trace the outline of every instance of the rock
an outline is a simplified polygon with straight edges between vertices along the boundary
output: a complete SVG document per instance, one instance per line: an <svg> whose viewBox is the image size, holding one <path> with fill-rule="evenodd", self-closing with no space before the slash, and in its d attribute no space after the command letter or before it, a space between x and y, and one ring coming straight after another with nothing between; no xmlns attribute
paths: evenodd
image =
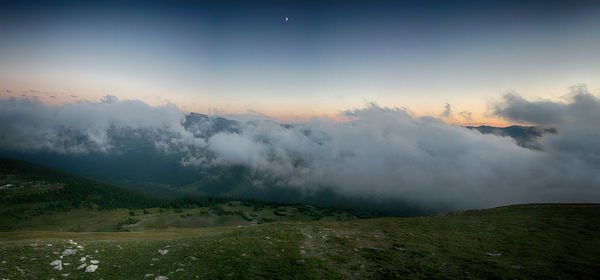
<svg viewBox="0 0 600 280"><path fill-rule="evenodd" d="M88 264L84 263L82 264L75 269L80 270L86 267L87 265Z"/></svg>
<svg viewBox="0 0 600 280"><path fill-rule="evenodd" d="M158 276L154 279L157 280L168 280L168 277L166 276Z"/></svg>
<svg viewBox="0 0 600 280"><path fill-rule="evenodd" d="M56 260L52 262L51 261L50 265L53 266L54 269L60 271L62 270L62 261L60 260Z"/></svg>
<svg viewBox="0 0 600 280"><path fill-rule="evenodd" d="M86 257L82 257L81 259L80 257L80 262L84 263L86 261Z"/></svg>
<svg viewBox="0 0 600 280"><path fill-rule="evenodd" d="M90 263L93 264L99 264L99 261L97 260L91 260Z"/></svg>
<svg viewBox="0 0 600 280"><path fill-rule="evenodd" d="M75 249L66 249L66 250L62 252L62 256L66 256L73 255L77 253L77 250Z"/></svg>
<svg viewBox="0 0 600 280"><path fill-rule="evenodd" d="M158 251L161 255L165 255L170 251L168 250L164 249L166 250L158 250Z"/></svg>
<svg viewBox="0 0 600 280"><path fill-rule="evenodd" d="M97 265L92 265L94 264L87 266L85 272L92 272L92 273L96 271L98 267Z"/></svg>

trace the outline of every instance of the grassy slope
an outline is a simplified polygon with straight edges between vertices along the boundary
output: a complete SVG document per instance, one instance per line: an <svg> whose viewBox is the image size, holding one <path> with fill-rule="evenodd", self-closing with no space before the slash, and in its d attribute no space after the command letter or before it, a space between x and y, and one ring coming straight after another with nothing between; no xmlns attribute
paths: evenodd
<svg viewBox="0 0 600 280"><path fill-rule="evenodd" d="M162 229L177 227L189 228L249 224L267 221L307 221L317 219L350 219L359 213L351 214L347 211L324 207L291 204L285 207L277 203L267 203L251 200L226 203L220 201L232 200L227 198L192 197L175 199L164 199L138 191L92 180L72 174L17 160L0 158L0 187L11 185L0 190L0 231L30 230L61 231L104 231ZM278 208L289 209L291 215L281 216L274 215ZM120 228L119 224L130 218L135 219L136 223L130 222ZM128 209L137 209L135 217L130 217ZM220 209L220 213L214 209L217 205ZM150 210L148 214L140 209ZM150 208L159 206L165 209ZM198 207L210 205L214 207Z"/></svg>
<svg viewBox="0 0 600 280"><path fill-rule="evenodd" d="M158 230L176 228L196 228L220 226L226 226L249 225L263 223L266 219L270 222L284 222L311 221L317 219L301 211L291 211L286 217L273 214L279 209L297 209L292 207L274 207L268 205L256 210L252 207L237 204L232 206L228 203L218 204L227 214L219 213L207 207L203 207L184 209L172 209L148 208L146 213L139 209L135 210L119 209L101 211L85 209L75 209L64 212L60 212L18 220L18 223L10 224L11 231L58 231L81 232L94 232ZM313 212L319 211L319 220L348 220L356 218L348 213L340 210L328 212L324 212L318 208L314 208ZM119 223L132 218L136 223L124 224L119 228ZM0 216L0 223L6 222L9 218ZM245 218L235 212L245 213ZM7 228L7 226L0 226L0 229ZM135 215L131 216L132 211Z"/></svg>
<svg viewBox="0 0 600 280"><path fill-rule="evenodd" d="M0 277L13 279L64 278L61 274L69 274L68 278L97 279L151 279L161 274L171 279L272 278L276 279L337 278L384 278L461 278L494 279L542 278L557 279L565 278L594 279L600 270L600 204L531 204L465 212L433 217L409 218L388 218L345 221L292 222L197 229L180 229L117 233L27 232L0 232ZM57 254L74 245L66 243L69 238L85 247L75 255L64 257L63 262L68 262L60 273L48 264L58 258ZM81 257L87 255L100 261L98 270L92 274L75 269ZM169 249L167 255L161 255L158 250Z"/></svg>

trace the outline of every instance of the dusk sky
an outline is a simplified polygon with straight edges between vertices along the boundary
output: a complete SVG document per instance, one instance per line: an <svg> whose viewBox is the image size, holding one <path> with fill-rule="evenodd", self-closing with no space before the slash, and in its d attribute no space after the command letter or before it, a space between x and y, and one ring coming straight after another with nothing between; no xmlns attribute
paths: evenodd
<svg viewBox="0 0 600 280"><path fill-rule="evenodd" d="M334 116L340 111L375 102L383 106L408 108L416 115L440 115L447 102L455 112L472 112L472 121L456 116L447 122L506 124L504 120L489 115L489 103L512 90L525 98L559 100L574 85L586 84L590 92L597 94L600 90L600 3L595 1L485 1L173 1L164 2L138 1L95 2L91 1L0 1L0 98L36 96L47 104L60 104L83 100L97 100L109 93L123 99L138 99L155 106L172 102L183 110L211 114L244 114L256 112L291 122L305 120L312 116Z"/></svg>

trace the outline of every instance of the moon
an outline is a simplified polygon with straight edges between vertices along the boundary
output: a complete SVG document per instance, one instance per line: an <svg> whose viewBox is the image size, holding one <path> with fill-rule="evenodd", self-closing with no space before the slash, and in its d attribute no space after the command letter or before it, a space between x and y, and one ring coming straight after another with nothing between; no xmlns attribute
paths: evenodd
<svg viewBox="0 0 600 280"><path fill-rule="evenodd" d="M284 22L288 22L289 20L290 19L286 16L284 20L286 21Z"/></svg>

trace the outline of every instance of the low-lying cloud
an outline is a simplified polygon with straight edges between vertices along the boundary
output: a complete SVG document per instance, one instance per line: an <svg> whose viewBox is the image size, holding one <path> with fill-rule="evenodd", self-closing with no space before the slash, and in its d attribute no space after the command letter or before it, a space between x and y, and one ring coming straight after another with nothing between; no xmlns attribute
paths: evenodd
<svg viewBox="0 0 600 280"><path fill-rule="evenodd" d="M363 108L342 112L349 120L341 123L319 118L301 124L284 125L268 120L255 120L233 124L214 118L206 118L207 124L184 128L186 114L173 105L153 107L140 101L122 100L109 96L100 102L82 102L59 106L47 106L33 99L0 99L0 148L33 151L47 150L61 153L120 152L118 138L123 134L151 139L160 151L180 154L182 165L208 166L236 164L248 166L263 178L268 177L280 187L296 188L309 193L326 186L341 194L355 197L396 199L433 205L442 204L457 208L486 207L513 203L536 202L600 202L600 100L583 88L577 88L565 102L529 101L515 94L506 95L492 106L492 113L512 121L556 127L558 133L539 137L540 151L517 146L512 138L481 134L477 131L446 123L436 117L415 117L405 109L383 107L371 104ZM194 129L210 129L211 133L200 133ZM217 129L223 123L229 125L228 129Z"/></svg>

